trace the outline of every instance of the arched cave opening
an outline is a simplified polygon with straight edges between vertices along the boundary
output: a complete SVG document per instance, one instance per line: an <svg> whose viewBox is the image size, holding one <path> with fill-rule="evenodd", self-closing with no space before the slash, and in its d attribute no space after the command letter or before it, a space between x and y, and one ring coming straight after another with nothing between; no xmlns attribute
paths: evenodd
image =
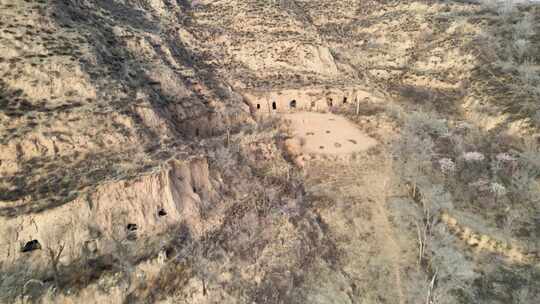
<svg viewBox="0 0 540 304"><path fill-rule="evenodd" d="M25 253L26 252L30 252L36 250L42 249L41 245L38 240L33 240L28 242L21 248L21 252Z"/></svg>
<svg viewBox="0 0 540 304"><path fill-rule="evenodd" d="M261 107L262 106L258 103L256 106L256 108L258 111Z"/></svg>
<svg viewBox="0 0 540 304"><path fill-rule="evenodd" d="M162 208L161 207L158 211L158 216L161 217L166 216L167 214L167 212Z"/></svg>
<svg viewBox="0 0 540 304"><path fill-rule="evenodd" d="M138 230L138 228L137 224L132 223L128 223L126 227L127 231L132 232L133 232Z"/></svg>
<svg viewBox="0 0 540 304"><path fill-rule="evenodd" d="M296 108L297 104L296 100L291 100L289 104L290 108Z"/></svg>
<svg viewBox="0 0 540 304"><path fill-rule="evenodd" d="M347 96L346 98L345 96L343 99L343 104L346 104L348 100Z"/></svg>
<svg viewBox="0 0 540 304"><path fill-rule="evenodd" d="M327 103L329 107L332 107L333 105L333 99L332 98L328 98L328 102Z"/></svg>
<svg viewBox="0 0 540 304"><path fill-rule="evenodd" d="M272 109L275 110L277 109L277 105L275 101L273 102L272 103Z"/></svg>
<svg viewBox="0 0 540 304"><path fill-rule="evenodd" d="M173 257L174 255L176 250L175 249L171 247L167 247L166 249L165 247L165 255L167 259L169 259Z"/></svg>

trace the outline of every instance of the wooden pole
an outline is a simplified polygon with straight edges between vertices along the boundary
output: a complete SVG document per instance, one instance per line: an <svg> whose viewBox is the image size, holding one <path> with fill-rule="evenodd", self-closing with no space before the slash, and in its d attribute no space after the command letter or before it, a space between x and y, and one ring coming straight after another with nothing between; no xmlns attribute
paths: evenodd
<svg viewBox="0 0 540 304"><path fill-rule="evenodd" d="M227 139L226 146L229 147L230 143L230 129L228 125L227 128Z"/></svg>

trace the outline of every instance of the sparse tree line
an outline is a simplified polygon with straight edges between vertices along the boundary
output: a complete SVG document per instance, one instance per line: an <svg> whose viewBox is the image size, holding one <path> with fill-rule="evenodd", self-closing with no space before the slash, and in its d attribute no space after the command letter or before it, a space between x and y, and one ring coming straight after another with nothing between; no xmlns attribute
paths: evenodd
<svg viewBox="0 0 540 304"><path fill-rule="evenodd" d="M519 149L507 141L511 140L501 134L490 134L464 122L456 123L439 118L435 113L417 112L396 114L396 109L392 107L391 114L399 118L402 124L401 135L393 145L393 152L395 168L400 183L407 186L410 197L418 204L420 212L415 217L414 223L418 241L418 265L424 267L430 278L426 285L428 296L426 303L449 303L449 292L458 291L468 293L466 285L471 283L472 274L460 276L467 269L458 269L464 255L451 248L454 238L445 225L439 225L441 213L459 210L486 216L487 223L493 221L493 216L483 210L491 210L496 213L502 229L508 238L516 238L516 232L526 226L532 234L528 238L530 247L523 250L539 250L535 246L534 226L540 209L540 187L538 181L540 177L540 146L534 141L520 142ZM474 298L472 293L467 297Z"/></svg>
<svg viewBox="0 0 540 304"><path fill-rule="evenodd" d="M420 212L413 216L418 242L418 264L424 268L430 279L426 283L427 303L455 303L458 298L468 303L485 300L479 293L481 288L489 289L489 276L497 276L503 271L508 271L514 279L524 281L520 288L510 291L508 297L513 299L512 303L533 303L539 295L538 286L534 282L538 272L529 264L505 268L491 265L481 278L471 270L476 265L467 261L466 254L452 246L456 237L439 221L441 214L455 211L469 213L480 220L476 225L494 227L500 232L499 238L519 239L524 253L530 256L538 256L538 224L540 220L540 143L534 135L540 125L540 74L538 68L538 57L535 51L538 47L538 17L535 7L526 7L529 1L486 0L466 2L481 4L482 20L487 20L496 26L478 36L473 47L481 62L487 62L479 70L487 71L490 92L482 91L477 94L483 97L486 108L504 104L510 113L518 114L518 118L529 124L521 135L506 133L502 127L487 131L480 125L443 119L437 113L417 111L407 113L398 107L388 106L387 113L399 122L401 135L393 144L394 163L400 184L408 187L410 197L418 204ZM506 99L492 92L498 89L505 89ZM483 78L472 80L482 82Z"/></svg>

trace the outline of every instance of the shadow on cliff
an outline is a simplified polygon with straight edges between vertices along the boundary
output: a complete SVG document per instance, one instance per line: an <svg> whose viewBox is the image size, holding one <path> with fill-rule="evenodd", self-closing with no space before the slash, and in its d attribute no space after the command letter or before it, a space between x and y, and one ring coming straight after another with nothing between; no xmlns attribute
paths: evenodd
<svg viewBox="0 0 540 304"><path fill-rule="evenodd" d="M138 135L142 140L142 149L152 157L158 155L163 146L180 148L194 144L193 137L218 134L225 130L214 130L210 133L203 134L191 124L191 119L201 118L202 122L211 115L217 116L219 121L222 115L209 101L227 102L232 96L226 84L218 79L218 71L209 63L211 55L192 51L187 44L179 39L176 31L181 27L188 30L195 26L188 1L164 2L175 19L172 25L164 26L162 19L143 3L138 7L111 1L99 0L90 2L75 0L64 0L52 4L49 18L54 22L56 28L70 32L76 36L71 45L87 44L89 48L87 58L75 51L80 69L87 74L97 93L95 103L88 105L92 115L111 110L119 114L131 117ZM55 163L55 158L39 157L20 163L21 169L17 175L1 177L14 187L3 189L0 200L15 202L25 198L32 198L22 204L1 206L0 216L10 216L38 212L65 204L74 198L71 193L118 175L114 162L126 161L120 155L116 155L105 145L102 153L88 155L85 160L72 163L67 168L59 168ZM159 65L173 72L190 95L182 98L166 90L150 75L148 66L156 63L141 57L128 47L122 37L118 37L117 28L127 29L128 35L138 36L145 40L150 35L160 37L160 44L151 43L155 53L160 60ZM33 104L25 100L25 91L13 90L0 81L0 110L15 118L30 111L55 112L68 110L72 107L79 107L80 103L67 104L57 108L48 108L46 104ZM158 119L166 124L175 138L163 142L155 128L146 124L136 106L142 103L150 106ZM15 136L22 136L23 130L13 130L14 133L0 140L7 142ZM193 76L183 76L177 66L194 71ZM103 168L95 162L100 159L109 164L111 168ZM144 100L137 96L137 92L143 92L148 98ZM208 90L204 94L200 90L201 84ZM58 53L57 49L48 49L52 54ZM40 176L40 170L46 170L47 174ZM170 56L166 55L163 50L169 50ZM133 147L125 147L127 152ZM95 58L91 63L88 58ZM187 113L179 113L185 109Z"/></svg>
<svg viewBox="0 0 540 304"><path fill-rule="evenodd" d="M184 103L198 104L204 107L204 111L209 112L213 110L208 104L210 98L199 93L197 86L201 82L211 91L211 95L224 100L229 97L226 87L217 77L218 74L214 67L207 63L210 59L210 55L193 52L175 33L180 28L189 29L195 26L188 1L164 2L175 20L173 26L164 26L157 14L153 14L152 9L143 5L138 8L117 2L103 1L95 1L92 8L75 1L65 1L56 4L54 15L58 26L71 28L91 43L91 52L97 59L97 64L93 65L83 60L80 63L81 68L90 75L95 86L102 87L104 83L115 82L128 97L118 100L111 98L110 103L120 112L128 112L144 131L150 140L156 139L156 135L152 128L143 125L142 120L133 109L137 90L141 90L148 94L153 110L177 132L180 137L192 133L180 128L179 119L174 112L175 107ZM163 65L175 72L185 88L193 94L186 100L182 100L171 94L149 75L146 65L154 63L146 62L126 46L125 42L114 33L115 27L127 29L135 36L139 31L141 39L146 39L145 34L159 35L162 45L153 43L154 52L158 54ZM176 68L175 62L179 66L196 71L194 77L183 76ZM170 62L163 50L169 50L175 63ZM105 69L105 74L96 73L97 68Z"/></svg>

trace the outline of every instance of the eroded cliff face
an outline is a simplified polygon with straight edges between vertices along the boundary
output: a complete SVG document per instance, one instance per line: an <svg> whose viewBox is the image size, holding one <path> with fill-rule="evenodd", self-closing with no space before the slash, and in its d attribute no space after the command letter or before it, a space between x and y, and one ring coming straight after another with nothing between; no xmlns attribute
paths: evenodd
<svg viewBox="0 0 540 304"><path fill-rule="evenodd" d="M111 254L111 248L107 248L107 240L127 238L146 238L164 233L173 225L186 224L194 236L199 236L205 231L200 217L202 209L208 209L219 202L213 186L217 181L211 181L206 160L201 159L182 162L175 160L165 164L156 172L130 179L107 183L87 195L76 199L67 204L29 216L21 216L7 219L2 226L2 234L9 245L3 248L2 256L15 263L21 262L34 267L47 267L47 254L45 249L31 254L21 252L21 248L30 246L31 242L37 240L41 249L63 246L62 263L71 264L85 254L100 255Z"/></svg>
<svg viewBox="0 0 540 304"><path fill-rule="evenodd" d="M88 259L111 265L106 258L117 254L119 242L138 239L141 244L133 254L138 260L162 250L160 243L166 233L182 224L195 240L219 222L220 215L211 215L225 196L214 189L224 183L209 171L204 149L198 145L197 140L222 134L254 123L241 97L219 78L203 53L197 50L197 40L190 31L191 7L186 3L123 1L86 1L36 2L2 1L0 19L1 33L0 82L0 211L2 231L1 265L3 274L21 272L15 280L23 284L29 274L41 281L51 277L51 256L59 256L56 262L65 267L85 267ZM3 287L13 296L22 291L11 288L3 275ZM148 242L158 244L148 251Z"/></svg>
<svg viewBox="0 0 540 304"><path fill-rule="evenodd" d="M190 182L164 178L178 174L174 168L163 169L176 161L182 162L201 152L195 140L221 135L253 123L247 89L254 88L263 79L272 79L272 85L289 86L278 79L296 78L289 84L296 86L308 83L350 80L341 74L338 64L314 27L305 27L305 17L292 11L277 9L252 2L199 2L197 6L186 2L156 1L64 1L56 3L7 1L2 2L2 32L1 133L0 151L1 201L0 212L10 245L3 250L10 259L30 258L20 251L28 241L37 240L42 248L49 246L49 238L65 246L63 259L75 260L86 242L93 242L88 227L93 222L107 235L115 229L127 230L127 223L136 222L140 234L161 233L170 222L191 221L194 231L202 230L194 208L189 199L180 204L174 198L184 196L183 190ZM125 213L125 222L115 224L116 212ZM56 227L70 227L71 240L61 241L68 234ZM158 208L172 209L164 218L157 216ZM333 92L323 89L317 94L323 99Z"/></svg>
<svg viewBox="0 0 540 304"><path fill-rule="evenodd" d="M189 19L189 6L177 4L165 7L163 2L142 5L138 2L68 1L53 4L4 1L2 5L3 42L1 95L2 99L2 132L0 172L2 177L2 213L9 216L36 211L63 204L105 180L128 175L133 176L158 165L172 155L174 148L189 145L191 138L217 135L240 124L250 123L249 114L227 85L217 79L212 67L195 52L196 47L177 30L184 20Z"/></svg>

